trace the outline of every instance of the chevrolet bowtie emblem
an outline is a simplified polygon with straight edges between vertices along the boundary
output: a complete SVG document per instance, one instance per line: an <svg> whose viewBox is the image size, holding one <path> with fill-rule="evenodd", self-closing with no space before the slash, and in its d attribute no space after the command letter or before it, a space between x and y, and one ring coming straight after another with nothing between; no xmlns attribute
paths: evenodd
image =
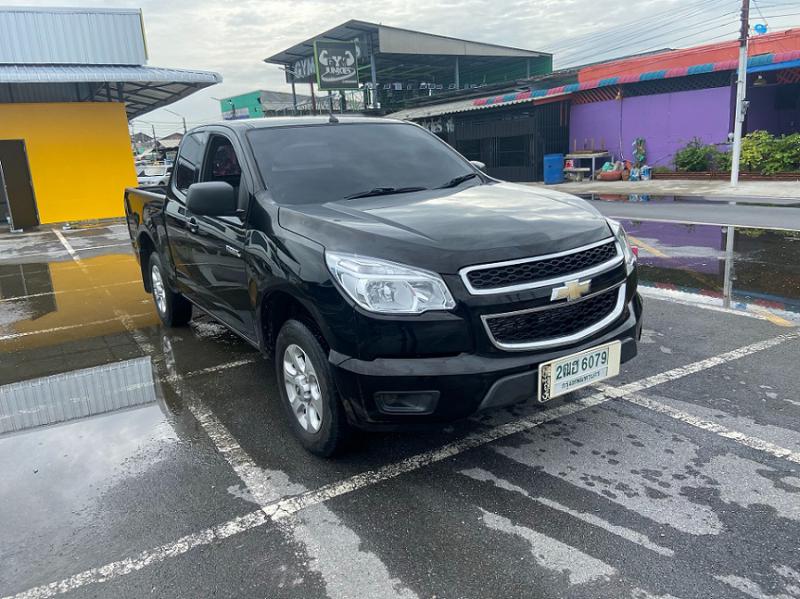
<svg viewBox="0 0 800 599"><path fill-rule="evenodd" d="M566 282L562 287L553 288L551 295L551 301L566 299L569 301L577 300L584 295L589 292L591 284L591 279L584 281L574 280Z"/></svg>

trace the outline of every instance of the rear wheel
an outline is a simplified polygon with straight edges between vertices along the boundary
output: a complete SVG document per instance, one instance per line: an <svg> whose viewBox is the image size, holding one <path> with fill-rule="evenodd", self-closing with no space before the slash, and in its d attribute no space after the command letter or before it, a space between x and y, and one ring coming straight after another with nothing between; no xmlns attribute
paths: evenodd
<svg viewBox="0 0 800 599"><path fill-rule="evenodd" d="M155 252L150 254L149 266L150 280L153 298L159 318L166 327L177 327L186 325L192 317L192 305L184 296L171 290L167 281L159 255Z"/></svg>
<svg viewBox="0 0 800 599"><path fill-rule="evenodd" d="M349 434L349 428L343 408L332 378L326 354L319 339L306 324L296 320L288 320L281 329L276 342L275 365L281 398L292 430L299 441L308 451L323 457L329 457L342 448Z"/></svg>

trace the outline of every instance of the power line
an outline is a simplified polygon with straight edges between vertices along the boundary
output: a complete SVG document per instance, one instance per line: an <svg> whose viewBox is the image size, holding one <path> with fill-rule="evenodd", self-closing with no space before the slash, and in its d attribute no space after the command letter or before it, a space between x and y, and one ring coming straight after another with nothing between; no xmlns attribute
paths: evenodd
<svg viewBox="0 0 800 599"><path fill-rule="evenodd" d="M585 54L589 48L594 55L608 50L609 42L612 46L624 40L624 45L632 46L637 42L652 38L655 32L661 31L658 36L668 35L686 29L682 22L678 22L678 19L688 19L697 18L716 8L716 5L707 5L701 8L696 5L671 12L672 19L663 20L650 27L640 27L633 34L615 30L609 31L610 39L598 43L600 36L596 36L587 41L581 40L560 49L561 53L566 55ZM715 16L710 18L712 22L729 14ZM699 21L699 24L710 22L708 18L704 21ZM632 25L622 28L626 31L630 29Z"/></svg>
<svg viewBox="0 0 800 599"><path fill-rule="evenodd" d="M779 18L792 16L796 16L800 15L800 12L793 12L795 13L790 13L775 15L768 15L769 18ZM761 18L767 18L765 17L761 16L763 17Z"/></svg>
<svg viewBox="0 0 800 599"><path fill-rule="evenodd" d="M767 20L764 16L758 3L756 0L752 0L757 12L760 16L760 17L764 22L764 24L768 26L768 24Z"/></svg>
<svg viewBox="0 0 800 599"><path fill-rule="evenodd" d="M692 13L702 6L704 11L716 4L719 4L720 0L705 0L690 6L651 14L645 17L626 22L606 29L599 32L592 32L549 46L549 49L556 50L563 50L575 47L579 47L589 42L596 42L610 37L614 38L619 36L620 32L629 31L632 26L638 25L644 23L651 23L660 17L669 15L674 18L688 13Z"/></svg>
<svg viewBox="0 0 800 599"><path fill-rule="evenodd" d="M664 43L672 43L695 37L705 33L725 27L729 27L735 24L733 20L698 31L694 31L688 35L676 38L668 39L655 45L637 49L637 53L644 53L655 50L660 49ZM573 55L564 59L569 64L580 64L580 62L590 56L594 56L599 57L613 51L628 47L629 46L616 46L592 53L591 55ZM731 35L736 31L728 32L709 38L705 38L701 43L705 43L712 40ZM652 62L657 63L660 59L654 58ZM663 36L657 36L653 39L663 39ZM698 53L704 51L703 49L697 49Z"/></svg>
<svg viewBox="0 0 800 599"><path fill-rule="evenodd" d="M736 23L731 18L721 23L716 22L737 13L726 13L708 21L699 22L689 27L675 28L653 35L651 31L643 32L648 43L659 39L658 45L652 45L645 49L638 49L645 52L649 49L658 49L665 43L671 43L696 36L706 32ZM600 56L616 50L632 49L637 47L637 42L641 43L646 40L637 38L637 39L628 39L624 43L600 48L593 48L589 51L568 53L559 60L565 61L579 61L585 58ZM680 31L689 31L688 35L676 38L669 37ZM718 23L713 27L698 30L694 28L706 26L710 23Z"/></svg>

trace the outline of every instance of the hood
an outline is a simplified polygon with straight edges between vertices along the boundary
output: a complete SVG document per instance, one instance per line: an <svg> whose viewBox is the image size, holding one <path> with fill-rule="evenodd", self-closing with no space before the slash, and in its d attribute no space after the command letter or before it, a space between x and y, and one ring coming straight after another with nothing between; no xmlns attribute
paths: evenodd
<svg viewBox="0 0 800 599"><path fill-rule="evenodd" d="M464 266L564 251L609 237L611 232L603 216L587 202L571 195L543 188L503 183L470 186L462 190L435 190L341 201L317 205L281 206L278 220L282 227L321 243L326 249L383 258L444 273L454 273Z"/></svg>

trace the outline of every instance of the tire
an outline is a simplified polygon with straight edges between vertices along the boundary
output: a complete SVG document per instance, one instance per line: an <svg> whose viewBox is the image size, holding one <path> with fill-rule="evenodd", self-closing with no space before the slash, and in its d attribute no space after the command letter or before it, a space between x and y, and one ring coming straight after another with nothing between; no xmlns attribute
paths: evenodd
<svg viewBox="0 0 800 599"><path fill-rule="evenodd" d="M158 254L154 251L150 255L148 271L153 298L157 313L163 324L168 327L178 327L185 326L192 317L192 304L182 295L171 290L165 272Z"/></svg>
<svg viewBox="0 0 800 599"><path fill-rule="evenodd" d="M281 401L285 409L289 425L295 436L307 451L322 457L330 457L343 448L350 434L350 427L333 380L326 353L317 335L305 324L296 320L288 320L282 327L277 338L275 352L275 367Z"/></svg>

